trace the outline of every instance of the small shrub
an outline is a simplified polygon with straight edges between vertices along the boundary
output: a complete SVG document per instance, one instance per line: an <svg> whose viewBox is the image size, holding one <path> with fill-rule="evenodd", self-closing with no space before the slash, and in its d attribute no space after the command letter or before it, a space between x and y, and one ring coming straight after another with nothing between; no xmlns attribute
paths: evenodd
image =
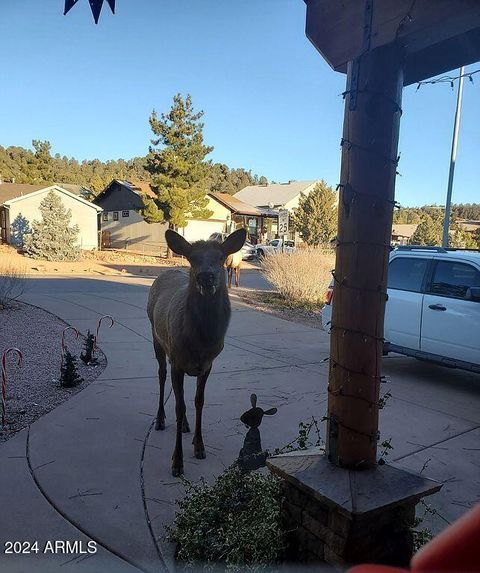
<svg viewBox="0 0 480 573"><path fill-rule="evenodd" d="M229 468L211 485L204 483L194 484L185 480L187 491L186 496L178 502L179 508L173 526L168 529L168 539L178 544L177 558L189 565L197 565L211 566L222 563L232 570L241 570L262 568L279 562L284 546L284 538L280 521L281 495L281 481L272 475L265 475L255 472L242 472L238 466L234 465Z"/></svg>
<svg viewBox="0 0 480 573"><path fill-rule="evenodd" d="M26 281L26 273L25 268L19 268L10 263L5 263L0 266L0 310L11 305L12 302L22 295L25 289Z"/></svg>
<svg viewBox="0 0 480 573"><path fill-rule="evenodd" d="M275 287L287 303L295 305L323 305L325 293L332 277L331 271L334 267L334 253L330 248L306 248L297 250L292 253L278 253L266 256L261 263L263 274Z"/></svg>
<svg viewBox="0 0 480 573"><path fill-rule="evenodd" d="M64 362L61 368L61 372L60 383L62 387L70 388L74 387L83 382L83 378L78 374L76 358L66 349L64 358Z"/></svg>

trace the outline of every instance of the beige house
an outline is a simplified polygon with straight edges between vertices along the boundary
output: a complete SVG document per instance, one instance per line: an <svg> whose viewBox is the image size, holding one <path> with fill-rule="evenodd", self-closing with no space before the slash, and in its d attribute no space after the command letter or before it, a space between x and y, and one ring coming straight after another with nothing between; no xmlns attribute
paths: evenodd
<svg viewBox="0 0 480 573"><path fill-rule="evenodd" d="M2 242L10 243L19 246L23 245L23 237L29 231L34 220L41 220L40 204L49 192L53 190L55 194L59 195L65 208L71 212L71 225L79 225L78 244L82 250L98 249L98 217L102 209L81 197L57 185L46 187L42 185L28 185L8 183L0 183L0 221Z"/></svg>
<svg viewBox="0 0 480 573"><path fill-rule="evenodd" d="M253 185L245 187L234 195L235 198L240 200L259 209L264 214L265 220L265 224L261 231L265 238L272 239L276 237L278 232L278 210L285 209L292 213L299 205L300 198L302 193L308 195L321 180L310 180L308 181L290 181L286 183L277 183L262 185ZM289 233L291 239L297 238L292 230Z"/></svg>
<svg viewBox="0 0 480 573"><path fill-rule="evenodd" d="M233 196L248 204L264 210L273 209L286 209L290 211L298 207L301 193L308 195L320 180L311 180L309 181L290 181L286 183L278 183L263 185L253 185L245 187Z"/></svg>

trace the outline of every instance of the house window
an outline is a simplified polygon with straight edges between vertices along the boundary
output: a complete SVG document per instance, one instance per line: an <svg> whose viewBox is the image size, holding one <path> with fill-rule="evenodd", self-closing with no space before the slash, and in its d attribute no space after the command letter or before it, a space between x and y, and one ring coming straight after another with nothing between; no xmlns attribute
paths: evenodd
<svg viewBox="0 0 480 573"><path fill-rule="evenodd" d="M122 217L129 217L129 212L128 210L124 210L123 212L122 210Z"/></svg>
<svg viewBox="0 0 480 573"><path fill-rule="evenodd" d="M104 212L102 217L104 222L108 222L108 212Z"/></svg>
<svg viewBox="0 0 480 573"><path fill-rule="evenodd" d="M113 221L118 221L119 219L119 214L116 210L114 213L113 211Z"/></svg>

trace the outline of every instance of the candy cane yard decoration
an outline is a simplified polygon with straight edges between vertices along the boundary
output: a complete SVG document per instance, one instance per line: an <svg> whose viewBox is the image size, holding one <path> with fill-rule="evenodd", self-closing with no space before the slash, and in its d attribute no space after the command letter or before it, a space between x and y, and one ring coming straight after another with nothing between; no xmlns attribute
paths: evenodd
<svg viewBox="0 0 480 573"><path fill-rule="evenodd" d="M62 334L61 345L61 359L62 357L61 364L63 365L65 350L66 349L65 338L66 333L70 330L74 331L75 335L75 339L78 339L79 333L77 329L72 326L68 326L63 330Z"/></svg>
<svg viewBox="0 0 480 573"><path fill-rule="evenodd" d="M8 354L11 352L15 352L17 355L17 367L21 367L22 365L23 356L21 352L18 348L12 347L4 351L2 358L2 426L4 429L6 422L6 410L7 388L7 378L6 365Z"/></svg>
<svg viewBox="0 0 480 573"><path fill-rule="evenodd" d="M93 355L97 347L98 336L101 325L104 319L110 319L110 323L109 328L112 328L114 324L114 319L109 315L104 315L98 320L94 344L94 348Z"/></svg>

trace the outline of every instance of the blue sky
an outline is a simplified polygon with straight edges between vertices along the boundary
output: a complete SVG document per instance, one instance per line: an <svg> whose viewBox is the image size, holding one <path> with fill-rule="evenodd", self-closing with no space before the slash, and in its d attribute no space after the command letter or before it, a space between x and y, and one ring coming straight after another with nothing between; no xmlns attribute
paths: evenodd
<svg viewBox="0 0 480 573"><path fill-rule="evenodd" d="M1 93L0 98L0 145L30 146L32 139L50 139L54 153L83 158L115 159L146 154L150 137L148 121L150 110L167 111L175 92L191 93L195 107L205 110L205 140L216 147L210 158L233 167L243 167L277 181L323 178L333 185L338 182L343 101L339 94L344 90L345 76L332 71L304 36L305 10L304 0L117 0L117 13L114 17L105 3L99 26L94 26L87 0L80 0L65 18L62 0L0 0ZM396 198L404 205L444 202L456 95L447 84L405 88L400 143L401 158ZM480 175L480 73L475 84L466 83L454 192L454 202L480 201L479 187Z"/></svg>

